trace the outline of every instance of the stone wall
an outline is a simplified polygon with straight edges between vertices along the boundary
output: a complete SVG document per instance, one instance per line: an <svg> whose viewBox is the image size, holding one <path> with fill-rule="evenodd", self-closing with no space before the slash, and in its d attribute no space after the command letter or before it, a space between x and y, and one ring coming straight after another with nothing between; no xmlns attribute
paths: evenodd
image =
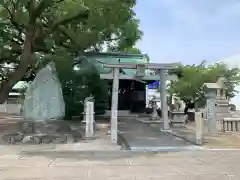
<svg viewBox="0 0 240 180"><path fill-rule="evenodd" d="M2 139L5 143L14 144L20 144L24 143L31 144L47 144L51 143L55 144L64 143L71 143L76 142L82 139L83 138L83 134L80 129L75 128L75 129L72 128L68 122L61 120L49 120L47 121L40 121L36 122L32 121L20 121L12 125L13 127L14 125L14 130L11 132L8 131L2 138Z"/></svg>

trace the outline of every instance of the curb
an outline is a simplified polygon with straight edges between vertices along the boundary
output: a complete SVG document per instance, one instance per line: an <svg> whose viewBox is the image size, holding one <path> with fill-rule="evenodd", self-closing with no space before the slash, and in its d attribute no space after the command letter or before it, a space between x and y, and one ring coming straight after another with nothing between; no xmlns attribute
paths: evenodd
<svg viewBox="0 0 240 180"><path fill-rule="evenodd" d="M197 143L189 138L188 138L184 136L178 135L177 133L171 132L165 132L167 133L174 136L182 139L194 145L202 147L202 145L197 144Z"/></svg>
<svg viewBox="0 0 240 180"><path fill-rule="evenodd" d="M173 130L169 131L161 131L163 132L176 137L179 138L180 138L192 144L197 146L202 147L202 145L197 144L195 141L188 138L184 136L178 135L178 134L173 132ZM156 128L155 126L151 125L150 124L151 127Z"/></svg>
<svg viewBox="0 0 240 180"><path fill-rule="evenodd" d="M240 148L205 148L202 150L211 151L240 151Z"/></svg>
<svg viewBox="0 0 240 180"><path fill-rule="evenodd" d="M203 150L204 148L202 147L193 145L193 146L180 147L178 146L172 146L156 147L131 147L131 151L135 152L139 151L152 152L168 152L185 151L190 151L188 150L194 151Z"/></svg>
<svg viewBox="0 0 240 180"><path fill-rule="evenodd" d="M123 136L120 131L119 133L118 131L118 140L117 144L120 145L122 150L131 150L131 149L128 143L127 142L127 141Z"/></svg>

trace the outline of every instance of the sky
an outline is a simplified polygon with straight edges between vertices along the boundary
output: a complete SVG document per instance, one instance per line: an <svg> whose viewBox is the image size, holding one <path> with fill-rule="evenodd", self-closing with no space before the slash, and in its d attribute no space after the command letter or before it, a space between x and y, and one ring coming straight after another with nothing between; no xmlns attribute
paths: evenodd
<svg viewBox="0 0 240 180"><path fill-rule="evenodd" d="M180 62L188 64L194 64L206 60L210 63L215 62L239 53L240 55L240 0L137 0L137 4L135 11L137 16L140 20L140 27L144 34L141 40L137 43L137 47L141 49L143 53L147 53L150 57L151 62L159 63L174 62Z"/></svg>

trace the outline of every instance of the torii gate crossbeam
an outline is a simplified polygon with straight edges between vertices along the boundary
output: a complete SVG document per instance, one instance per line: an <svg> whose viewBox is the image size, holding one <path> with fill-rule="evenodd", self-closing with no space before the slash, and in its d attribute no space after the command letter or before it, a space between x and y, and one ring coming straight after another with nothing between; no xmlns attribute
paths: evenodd
<svg viewBox="0 0 240 180"><path fill-rule="evenodd" d="M118 97L119 83L119 79L135 79L133 77L127 76L123 77L125 76L120 75L119 70L120 68L125 69L135 69L146 72L145 71L145 69L151 69L159 71L160 88L161 110L161 112L164 124L163 129L165 131L169 130L168 110L167 99L166 85L167 75L165 71L168 70L174 69L180 65L177 63L173 63L157 64L153 63L145 64L134 64L126 63L108 64L102 63L105 67L113 69L112 74L113 75L109 74L107 76L101 75L102 80L103 79L113 79L112 94L111 118L111 138L112 142L117 143L118 133ZM148 80L159 79L154 75L147 75L146 77L144 73L142 76L137 76L137 79L141 79Z"/></svg>

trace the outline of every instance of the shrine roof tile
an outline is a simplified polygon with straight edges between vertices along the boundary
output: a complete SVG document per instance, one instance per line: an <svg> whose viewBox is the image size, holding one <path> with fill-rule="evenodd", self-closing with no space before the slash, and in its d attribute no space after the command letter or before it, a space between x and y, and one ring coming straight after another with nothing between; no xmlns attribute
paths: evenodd
<svg viewBox="0 0 240 180"><path fill-rule="evenodd" d="M100 73L105 74L109 73L111 72L111 68L107 68L101 63L99 62L108 63L124 63L139 64L143 64L147 63L147 59L146 55L142 54L137 54L119 53L97 53L87 52L82 55L89 60L89 61L94 62L95 67L97 68ZM136 74L136 70L134 69L122 69L122 70L125 74L132 75ZM149 74L153 71L149 70L146 70L146 74Z"/></svg>

